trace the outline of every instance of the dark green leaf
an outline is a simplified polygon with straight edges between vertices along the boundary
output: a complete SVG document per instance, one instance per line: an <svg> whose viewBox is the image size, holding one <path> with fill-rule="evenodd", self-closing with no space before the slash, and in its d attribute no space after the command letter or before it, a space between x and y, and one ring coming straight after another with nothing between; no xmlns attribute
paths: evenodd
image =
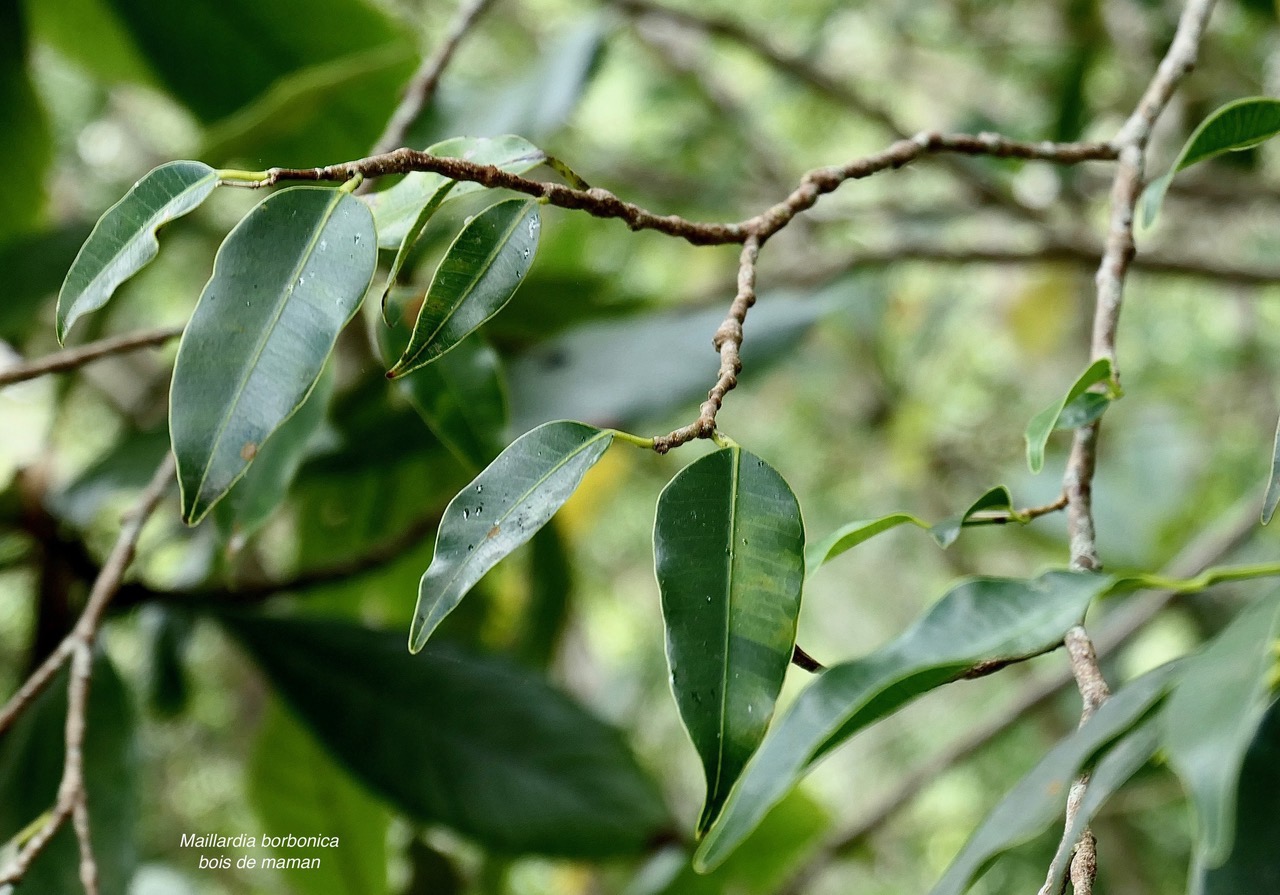
<svg viewBox="0 0 1280 895"><path fill-rule="evenodd" d="M783 478L760 459L734 445L698 459L675 476L659 497L654 530L655 565L662 603L672 687L683 723L702 761L708 790L698 828L702 832L717 814L735 780L765 734L791 658L804 580L804 534L799 505Z"/></svg>
<svg viewBox="0 0 1280 895"><path fill-rule="evenodd" d="M1244 893L1268 893L1280 891L1280 857L1275 844L1280 841L1280 813L1275 810L1280 801L1280 702L1272 702L1246 755L1240 775L1236 820L1236 835L1231 853L1223 864L1213 869L1205 869L1200 860L1192 867L1191 895L1240 895Z"/></svg>
<svg viewBox="0 0 1280 895"><path fill-rule="evenodd" d="M472 334L434 362L397 381L396 386L435 434L463 464L473 469L483 468L499 453L506 442L507 416L506 400L498 356L479 334ZM386 363L400 354L407 343L408 329L403 326L386 327L376 322L381 355Z"/></svg>
<svg viewBox="0 0 1280 895"><path fill-rule="evenodd" d="M485 189L481 184L471 182L457 183L433 172L412 172L392 187L363 197L373 212L378 234L379 248L397 250L397 258L415 240L426 221L422 216L424 209L434 210L447 198L456 198ZM452 138L428 147L427 152L439 157L463 159L477 164L492 165L511 173L522 174L545 162L546 154L519 136L505 135L491 138Z"/></svg>
<svg viewBox="0 0 1280 895"><path fill-rule="evenodd" d="M295 413L285 421L262 447L245 473L216 508L214 518L223 537L236 550L268 519L284 499L305 458L311 450L314 439L323 427L334 387L334 376L331 363L324 368L312 390Z"/></svg>
<svg viewBox="0 0 1280 895"><path fill-rule="evenodd" d="M1006 486L996 486L983 494L960 515L940 522L929 528L930 533L937 543L944 549L953 544L959 535L961 528L975 522L975 515L982 512L995 510L1012 512L1012 498Z"/></svg>
<svg viewBox="0 0 1280 895"><path fill-rule="evenodd" d="M408 374L442 355L498 312L511 299L530 267L537 248L540 225L537 201L522 199L509 199L491 206L473 218L461 231L438 266L421 308L406 350L387 376L393 378Z"/></svg>
<svg viewBox="0 0 1280 895"><path fill-rule="evenodd" d="M56 328L58 338L61 342L77 319L104 306L118 286L145 266L159 253L156 231L163 225L190 212L200 205L218 184L218 172L203 163L192 161L175 161L155 168L133 185L126 195L103 214L73 262L59 294Z"/></svg>
<svg viewBox="0 0 1280 895"><path fill-rule="evenodd" d="M433 560L422 578L410 636L410 651L420 650L434 629L488 571L537 532L572 495L587 472L598 461L613 439L613 433L575 422L561 421L544 424L520 437L451 501L444 513L437 536Z"/></svg>
<svg viewBox="0 0 1280 895"><path fill-rule="evenodd" d="M1245 755L1272 699L1272 676L1276 661L1275 644L1280 634L1280 595L1273 595L1251 604L1199 654L1188 661L1184 675L1170 698L1165 714L1165 746L1170 764L1182 780L1197 811L1197 852L1206 867L1220 866L1231 853L1239 778Z"/></svg>
<svg viewBox="0 0 1280 895"><path fill-rule="evenodd" d="M1060 418L1066 408L1086 393L1091 386L1111 378L1112 374L1110 361L1104 358L1094 362L1081 375L1062 399L1037 414L1028 424L1025 435L1028 466L1033 473L1039 473L1043 466L1045 449L1049 436L1059 425Z"/></svg>
<svg viewBox="0 0 1280 895"><path fill-rule="evenodd" d="M52 156L50 131L42 105L28 71L28 46L24 4L11 0L0 6L0 135L0 169L8 173L4 190L0 191L0 244L33 231L42 217L45 204L45 173Z"/></svg>
<svg viewBox="0 0 1280 895"><path fill-rule="evenodd" d="M1266 526L1271 520L1280 501L1280 422L1278 424L1273 447L1273 455L1270 474L1261 513L1261 523Z"/></svg>
<svg viewBox="0 0 1280 895"><path fill-rule="evenodd" d="M864 658L832 667L819 675L775 724L748 765L696 855L699 868L714 868L739 846L773 804L782 799L814 762L859 731L921 694L951 680L976 665L1036 655L1057 646L1066 630L1081 620L1091 601L1108 587L1112 579L1094 574L1053 571L1034 579L971 578L955 587L899 638Z"/></svg>
<svg viewBox="0 0 1280 895"><path fill-rule="evenodd" d="M318 867L286 869L284 875L296 891L314 895L380 895L387 892L387 831L390 820L388 809L332 762L328 754L293 717L273 703L262 722L246 775L249 799L262 823L263 835L308 837L312 836L337 837L340 844L333 848L307 848L285 847L275 850L277 857L319 858Z"/></svg>
<svg viewBox="0 0 1280 895"><path fill-rule="evenodd" d="M545 668L552 662L569 621L574 585L574 570L565 540L558 527L553 520L537 532L531 540L528 572L529 592L522 616L522 625L510 652L520 661L534 668Z"/></svg>
<svg viewBox="0 0 1280 895"><path fill-rule="evenodd" d="M1179 666L1169 663L1123 687L1101 706L1088 723L1061 741L1019 781L982 822L930 895L961 895L984 868L999 854L1030 840L1062 816L1069 789L1080 771L1106 752L1100 768L1099 791L1091 801L1091 813L1149 758L1157 746L1158 726L1152 722L1140 723L1173 684ZM1106 751L1119 737L1119 744ZM1069 839L1073 846L1079 837Z"/></svg>
<svg viewBox="0 0 1280 895"><path fill-rule="evenodd" d="M185 662L185 658L194 628L194 619L189 613L157 602L142 608L142 633L145 645L144 683L147 703L153 712L163 718L174 717L185 709L190 699L190 684Z"/></svg>
<svg viewBox="0 0 1280 895"><path fill-rule="evenodd" d="M0 270L4 270L5 298L0 304L0 339L20 345L39 328L42 333L48 324L43 309L46 299L55 298L67 271L91 230L88 226L75 223L51 231L19 237L0 243Z"/></svg>
<svg viewBox="0 0 1280 895"><path fill-rule="evenodd" d="M512 666L437 645L414 658L406 653L400 635L329 621L237 616L224 622L251 652L285 700L338 761L375 792L419 822L440 822L492 849L512 853L535 852L584 858L638 853L668 820L654 784L641 771L618 734L533 676Z"/></svg>
<svg viewBox="0 0 1280 895"><path fill-rule="evenodd" d="M1146 190L1142 200L1144 225L1149 226L1155 220L1170 182L1178 172L1199 162L1230 152L1254 147L1280 133L1280 100L1263 97L1251 97L1230 102L1216 110L1202 122L1183 147L1169 172L1151 183Z"/></svg>
<svg viewBox="0 0 1280 895"><path fill-rule="evenodd" d="M87 712L84 754L84 777L90 816L92 844L103 895L124 895L138 860L135 836L138 814L138 754L132 703L125 686L108 659L100 654L95 658ZM7 842L53 806L63 767L68 674L63 672L0 740L0 842ZM77 842L70 824L65 824L29 869L18 892L54 895L84 892L79 880Z"/></svg>
<svg viewBox="0 0 1280 895"><path fill-rule="evenodd" d="M213 272L181 341L172 380L170 424L185 521L198 522L243 474L265 440L302 404L318 377L341 329L358 308L377 265L372 217L364 205L342 190L299 187L285 190L264 200L241 221L219 249Z"/></svg>

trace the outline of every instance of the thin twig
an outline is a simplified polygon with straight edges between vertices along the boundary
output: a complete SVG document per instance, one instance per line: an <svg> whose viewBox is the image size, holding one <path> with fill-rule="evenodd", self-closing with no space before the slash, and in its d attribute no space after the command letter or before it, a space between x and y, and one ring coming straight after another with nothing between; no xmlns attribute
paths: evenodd
<svg viewBox="0 0 1280 895"><path fill-rule="evenodd" d="M0 388L49 374L69 371L106 357L161 345L181 335L184 327L176 326L148 330L111 337L54 353L30 362L14 366L0 371Z"/></svg>
<svg viewBox="0 0 1280 895"><path fill-rule="evenodd" d="M433 99L441 78L461 43L479 19L493 4L495 0L468 0L458 10L444 39L430 56L425 58L406 86L400 101L375 145L374 154L383 153L405 145L409 131Z"/></svg>
<svg viewBox="0 0 1280 895"><path fill-rule="evenodd" d="M1028 682L1000 712L965 733L898 782L897 786L852 826L815 855L781 891L779 895L803 895L820 870L833 859L849 854L890 820L949 769L969 759L1018 724L1024 717L1048 704L1075 681L1069 668L1063 667L1048 675ZM1185 547L1167 565L1161 574L1174 578L1190 578L1215 565L1244 545L1259 532L1257 501L1251 498L1228 511L1220 524L1212 526ZM1094 642L1097 653L1111 657L1147 625L1176 595L1171 591L1160 591L1133 598L1108 618Z"/></svg>
<svg viewBox="0 0 1280 895"><path fill-rule="evenodd" d="M1096 277L1097 292L1090 357L1111 360L1113 375L1118 376L1116 360L1116 338L1126 276L1136 251L1133 228L1135 210L1142 190L1146 149L1154 126L1182 78L1194 67L1199 47L1215 0L1189 0L1182 14L1174 39L1137 107L1112 142L1120 154L1111 192L1111 215L1105 250ZM1068 499L1067 513L1072 568L1091 571L1101 568L1092 511L1092 490L1101 420L1076 430L1063 482ZM1110 693L1097 665L1093 647L1083 627L1074 627L1067 635L1072 670L1083 700L1082 724ZM1096 844L1091 830L1085 829L1075 846L1069 875L1075 895L1091 895L1096 874ZM1087 782L1087 774L1074 783L1066 812L1065 829L1070 830ZM1055 895L1051 878L1041 890L1041 895Z"/></svg>
<svg viewBox="0 0 1280 895"><path fill-rule="evenodd" d="M67 660L71 660L63 772L54 806L45 822L22 847L4 872L0 874L0 886L18 883L61 826L74 815L74 824L80 846L80 877L88 895L97 895L97 868L92 852L83 768L83 750L94 645L107 607L118 590L135 555L142 529L174 481L174 465L171 453L161 464L136 505L124 518L120 533L91 590L84 609L73 628L51 656L10 701L3 713L6 725L33 701Z"/></svg>

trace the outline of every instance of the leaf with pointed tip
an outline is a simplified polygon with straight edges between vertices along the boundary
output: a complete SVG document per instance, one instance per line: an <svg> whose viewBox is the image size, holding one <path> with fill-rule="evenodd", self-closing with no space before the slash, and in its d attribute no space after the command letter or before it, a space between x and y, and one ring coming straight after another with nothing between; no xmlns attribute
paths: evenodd
<svg viewBox="0 0 1280 895"><path fill-rule="evenodd" d="M1149 226L1154 222L1171 181L1178 172L1199 162L1230 152L1252 148L1280 133L1280 100L1264 97L1249 97L1228 103L1211 113L1199 126L1184 145L1170 171L1150 184L1145 191L1142 200L1144 226Z"/></svg>
<svg viewBox="0 0 1280 895"><path fill-rule="evenodd" d="M804 533L798 501L782 477L760 459L734 445L700 458L675 476L659 497L654 529L655 566L661 596L672 687L684 726L701 758L707 786L699 833L713 820L741 770L765 734L792 655L804 577Z"/></svg>
<svg viewBox="0 0 1280 895"><path fill-rule="evenodd" d="M1104 756L1098 764L1098 793L1093 793L1095 781L1091 780L1088 795L1090 815L1153 754L1158 745L1159 725L1151 712L1173 685L1180 663L1168 663L1121 688L1081 727L1062 740L1021 779L989 813L932 890L930 895L961 895L992 860L1009 849L1032 839L1062 815L1069 789L1083 768L1089 767L1100 755ZM1073 847L1079 836L1072 836L1062 839ZM1077 819L1081 830L1090 818ZM1059 853L1051 873L1058 872Z"/></svg>
<svg viewBox="0 0 1280 895"><path fill-rule="evenodd" d="M1025 433L1027 462L1031 472L1039 473L1043 467L1045 449L1049 436L1058 426L1064 410L1088 391L1091 386L1111 378L1112 374L1110 360L1103 358L1092 363L1080 376L1063 398L1036 414L1029 423ZM1111 398L1116 397L1112 388Z"/></svg>
<svg viewBox="0 0 1280 895"><path fill-rule="evenodd" d="M1273 517L1276 509L1280 502L1280 423L1278 423L1273 448L1273 455L1270 475L1261 513L1261 523L1267 526Z"/></svg>
<svg viewBox="0 0 1280 895"><path fill-rule="evenodd" d="M861 730L896 710L917 696L957 678L972 668L1034 656L1058 646L1066 630L1081 620L1090 603L1111 584L1112 578L1094 574L1052 570L1034 579L976 578L960 582L900 637L866 657L827 668L806 688L770 731L746 767L694 858L699 869L712 869L728 857L773 805L783 798L815 762Z"/></svg>
<svg viewBox="0 0 1280 895"><path fill-rule="evenodd" d="M451 612L471 588L500 561L531 538L572 495L587 472L594 466L612 441L614 433L576 422L558 421L541 425L517 439L448 504L440 523L432 562L422 577L410 635L410 651L419 651L443 618Z"/></svg>
<svg viewBox="0 0 1280 895"><path fill-rule="evenodd" d="M961 514L942 521L930 527L929 532L939 546L945 549L953 544L958 537L962 528L967 525L977 524L980 520L973 519L977 514L985 511L998 510L1012 512L1012 499L1007 487L1000 485L990 489L982 495Z"/></svg>
<svg viewBox="0 0 1280 895"><path fill-rule="evenodd" d="M359 307L377 265L372 216L363 204L343 190L298 186L275 194L262 201L233 229L218 251L213 271L184 334L177 354L170 400L170 427L182 498L183 519L189 524L197 524L240 478L267 438L298 409L313 387L340 332Z"/></svg>
<svg viewBox="0 0 1280 895"><path fill-rule="evenodd" d="M656 786L639 766L618 731L598 720L533 672L504 661L476 656L450 645L434 644L416 658L404 652L402 636L340 621L227 614L220 620L253 656L285 702L341 765L373 791L417 822L443 824L490 849L509 854L534 853L583 858L641 854L669 826L668 815Z"/></svg>
<svg viewBox="0 0 1280 895"><path fill-rule="evenodd" d="M1275 646L1280 634L1280 593L1258 600L1248 607L1199 654L1188 660L1184 675L1171 696L1165 714L1165 746L1171 766L1180 777L1195 807L1197 819L1196 852L1203 865L1211 868L1224 863L1232 849L1240 772L1247 751L1273 697L1271 684L1276 660Z"/></svg>
<svg viewBox="0 0 1280 895"><path fill-rule="evenodd" d="M454 199L485 189L481 184L473 182L456 182L433 172L413 172L388 189L362 197L373 211L380 248L401 250L416 239L426 219L422 217L423 210L429 208L433 211L447 199ZM489 138L454 138L431 145L426 151L436 157L461 159L483 165L491 165L513 174L523 174L547 161L546 153L522 138L512 134Z"/></svg>
<svg viewBox="0 0 1280 895"><path fill-rule="evenodd" d="M464 227L439 264L422 305L407 348L397 363L387 374L389 379L403 376L429 363L446 352L502 309L514 294L530 267L538 244L540 223L536 200L510 199L492 205L476 216Z"/></svg>
<svg viewBox="0 0 1280 895"><path fill-rule="evenodd" d="M104 306L117 288L145 266L158 254L159 245L156 233L161 226L194 210L218 186L218 174L213 168L196 161L175 161L155 168L134 184L125 196L102 215L72 264L59 294L56 317L56 334L60 343L78 318Z"/></svg>

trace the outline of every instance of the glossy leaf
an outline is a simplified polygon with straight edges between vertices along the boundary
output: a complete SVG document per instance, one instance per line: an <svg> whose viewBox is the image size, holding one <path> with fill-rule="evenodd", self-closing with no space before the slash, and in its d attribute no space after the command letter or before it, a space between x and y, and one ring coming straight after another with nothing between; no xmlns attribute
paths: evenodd
<svg viewBox="0 0 1280 895"><path fill-rule="evenodd" d="M1059 421L1065 409L1087 392L1091 386L1110 379L1112 374L1110 361L1104 358L1093 362L1076 381L1062 399L1039 413L1028 424L1025 435L1027 460L1031 472L1039 473L1043 467L1045 448L1050 434L1058 427Z"/></svg>
<svg viewBox="0 0 1280 895"><path fill-rule="evenodd" d="M1280 423L1278 423L1273 448L1273 455L1269 478L1261 512L1261 521L1263 525L1269 524L1280 501Z"/></svg>
<svg viewBox="0 0 1280 895"><path fill-rule="evenodd" d="M562 421L544 424L520 437L448 504L440 523L433 560L422 578L410 635L410 651L419 651L440 622L490 569L534 535L572 495L589 469L598 461L613 439L613 433L575 422Z"/></svg>
<svg viewBox="0 0 1280 895"><path fill-rule="evenodd" d="M95 657L87 711L83 766L90 821L91 839L102 895L118 895L127 891L139 858L135 836L138 819L138 750L132 701L119 675L104 654ZM68 676L64 670L0 739L0 843L7 842L50 809L56 797L63 766ZM63 827L30 867L17 893L81 893L77 840L69 822Z"/></svg>
<svg viewBox="0 0 1280 895"><path fill-rule="evenodd" d="M1228 152L1244 150L1256 146L1280 133L1280 100L1264 97L1251 97L1230 102L1214 111L1199 126L1184 145L1169 172L1151 183L1144 193L1142 200L1144 225L1150 226L1157 216L1165 194L1174 176L1180 171L1197 163Z"/></svg>
<svg viewBox="0 0 1280 895"><path fill-rule="evenodd" d="M200 205L218 184L218 172L203 163L192 161L175 161L155 168L134 184L125 196L102 215L72 264L58 297L56 332L60 343L78 318L104 306L117 288L154 259L160 249L156 232L163 225L190 212Z"/></svg>
<svg viewBox="0 0 1280 895"><path fill-rule="evenodd" d="M700 869L714 868L739 846L773 805L785 796L814 762L861 730L896 710L917 696L950 681L977 665L1033 656L1057 646L1068 628L1080 621L1092 600L1110 585L1110 577L1053 570L1034 579L973 578L958 584L900 637L864 658L830 667L813 681L774 725L747 766L695 856Z"/></svg>
<svg viewBox="0 0 1280 895"><path fill-rule="evenodd" d="M418 822L443 824L487 847L507 854L532 852L577 857L637 854L669 821L655 786L638 767L619 734L534 676L511 665L436 644L416 658L405 653L400 635L331 621L229 615L223 622L249 650L287 704L344 767L376 793Z"/></svg>
<svg viewBox="0 0 1280 895"><path fill-rule="evenodd" d="M296 891L314 895L382 895L387 892L387 832L390 821L389 811L331 759L303 726L275 703L270 705L259 730L246 774L249 799L262 824L262 834L272 836L314 836L337 837L341 845L335 848L308 848L284 847L274 850L277 857L320 858L318 867L285 869L284 874Z"/></svg>
<svg viewBox="0 0 1280 895"><path fill-rule="evenodd" d="M479 334L472 334L436 361L396 381L396 386L431 430L463 464L473 469L483 468L501 451L506 442L507 418L506 397L498 355ZM399 355L407 344L408 328L402 325L389 327L376 323L380 353L386 362ZM393 319L401 320L397 312Z"/></svg>
<svg viewBox="0 0 1280 895"><path fill-rule="evenodd" d="M268 437L302 404L317 380L340 331L358 308L377 265L372 218L366 206L342 190L297 186L266 198L239 223L219 249L214 269L179 346L170 398L170 426L182 497L183 519L191 525L198 522L244 473Z"/></svg>
<svg viewBox="0 0 1280 895"><path fill-rule="evenodd" d="M216 507L214 517L221 535L235 550L265 523L283 500L324 424L334 387L333 365L326 365L314 387L297 411L282 424L257 454L246 472Z"/></svg>
<svg viewBox="0 0 1280 895"><path fill-rule="evenodd" d="M1072 782L1101 755L1106 754L1099 766L1098 793L1091 796L1091 813L1141 766L1155 750L1158 727L1153 722L1141 723L1172 686L1179 666L1169 663L1119 689L1084 726L1068 735L1029 771L989 813L934 888L930 895L961 895L992 860L1005 851L1032 839L1052 824L1060 821ZM1069 838L1073 846L1078 837Z"/></svg>
<svg viewBox="0 0 1280 895"><path fill-rule="evenodd" d="M530 267L537 248L540 225L537 201L510 198L491 206L473 218L461 231L438 266L419 313L408 346L397 363L387 374L389 379L403 376L429 363L449 350L500 310L511 299Z"/></svg>
<svg viewBox="0 0 1280 895"><path fill-rule="evenodd" d="M675 476L659 497L654 530L655 567L661 596L672 688L682 721L702 761L707 789L698 832L706 829L766 731L792 655L804 578L804 532L798 502L783 478L761 459L734 445L700 458Z"/></svg>
<svg viewBox="0 0 1280 895"><path fill-rule="evenodd" d="M1197 811L1196 851L1206 867L1218 866L1231 854L1241 768L1248 749L1272 699L1271 688L1276 660L1275 645L1280 635L1280 594L1255 601L1199 654L1188 661L1185 673L1170 699L1165 714L1166 733L1165 744L1169 762L1183 782Z"/></svg>
<svg viewBox="0 0 1280 895"><path fill-rule="evenodd" d="M1280 891L1280 857L1275 844L1280 841L1280 814L1275 810L1280 801L1280 702L1272 702L1247 753L1240 774L1239 796L1236 811L1236 834L1231 852L1224 863L1212 869L1206 869L1200 859L1193 863L1190 895L1234 895Z"/></svg>
<svg viewBox="0 0 1280 895"><path fill-rule="evenodd" d="M373 211L380 248L397 250L397 260L402 261L399 254L416 240L426 219L421 216L425 209L435 210L445 199L456 198L485 189L482 185L472 182L455 182L433 172L412 172L388 189L362 197ZM505 135L491 138L451 138L428 147L427 152L439 157L463 159L477 164L492 165L514 174L526 173L547 160L545 153L521 137Z"/></svg>

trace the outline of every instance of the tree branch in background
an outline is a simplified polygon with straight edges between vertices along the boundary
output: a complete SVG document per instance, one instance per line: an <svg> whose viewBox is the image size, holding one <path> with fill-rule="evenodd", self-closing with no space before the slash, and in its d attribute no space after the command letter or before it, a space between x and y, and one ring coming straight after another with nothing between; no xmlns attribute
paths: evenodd
<svg viewBox="0 0 1280 895"><path fill-rule="evenodd" d="M1135 210L1143 188L1145 155L1154 125L1180 82L1193 67L1215 0L1189 0L1180 18L1175 38L1136 108L1112 142L1119 152L1119 162L1112 185L1110 223L1103 256L1096 277L1097 290L1091 349L1092 360L1109 359L1116 377L1116 337L1126 276L1136 251L1133 229ZM1091 501L1101 419L1076 431L1062 484L1068 499L1067 513L1072 568L1089 572L1100 568ZM1071 657L1071 667L1083 700L1081 725L1110 694L1084 627L1077 626L1067 633L1066 641ZM1075 895L1091 895L1096 874L1096 842L1091 830L1085 829L1075 847L1069 875ZM1085 773L1071 787L1064 825L1069 832L1089 777ZM1051 895L1051 881L1046 881L1040 895Z"/></svg>
<svg viewBox="0 0 1280 895"><path fill-rule="evenodd" d="M431 55L425 58L407 85L400 101L375 145L374 154L384 153L405 145L408 132L434 98L440 80L462 41L473 28L479 19L493 4L495 0L466 0L458 10L445 38Z"/></svg>
<svg viewBox="0 0 1280 895"><path fill-rule="evenodd" d="M24 709L28 707L69 660L71 664L65 732L65 753L62 777L54 806L43 824L27 839L7 869L0 873L0 885L17 884L60 828L72 815L80 847L80 878L88 895L98 895L97 868L92 854L83 767L83 750L94 647L107 607L119 589L135 554L142 529L174 481L174 460L170 453L158 468L136 505L124 518L120 534L92 588L83 611L72 630L0 712L0 733L4 732Z"/></svg>
<svg viewBox="0 0 1280 895"><path fill-rule="evenodd" d="M111 337L51 354L37 360L17 365L0 371L0 388L49 374L69 371L106 357L161 345L181 335L183 326L160 328Z"/></svg>

